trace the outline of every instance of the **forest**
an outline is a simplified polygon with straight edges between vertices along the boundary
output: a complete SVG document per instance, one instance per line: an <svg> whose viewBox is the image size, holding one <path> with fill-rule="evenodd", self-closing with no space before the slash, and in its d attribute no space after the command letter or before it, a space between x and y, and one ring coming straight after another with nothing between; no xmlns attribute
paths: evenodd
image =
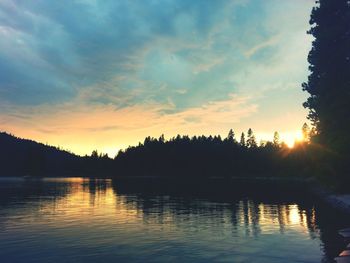
<svg viewBox="0 0 350 263"><path fill-rule="evenodd" d="M307 126L303 126L306 138L291 148L280 142L278 133L274 132L274 141L257 143L253 131L249 128L246 139L244 133L241 134L239 141L235 138L234 131L230 130L226 138L218 136L177 136L168 140L162 135L158 138L146 137L144 142L120 151L113 159L104 154L99 154L96 150L90 154L82 157L56 147L45 145L29 140L21 139L6 133L0 133L0 142L1 148L0 157L3 161L2 170L6 176L18 175L37 176L81 176L104 177L117 177L121 178L130 177L168 177L186 179L210 178L273 177L294 177L298 178L311 177L312 165L315 161L312 157L315 150L310 142L307 132Z"/></svg>
<svg viewBox="0 0 350 263"><path fill-rule="evenodd" d="M257 143L252 129L248 129L247 138L243 132L238 141L235 137L232 128L224 140L219 136L196 136L192 137L179 135L169 140L165 140L163 135L158 138L145 137L144 142L135 147L129 147L124 151L120 151L114 160L118 170L125 174L137 176L160 176L193 177L217 177L222 178L254 176L252 177L277 176L299 176L306 173L306 166L309 148L306 140L296 145L294 149L291 149L284 144L279 142L279 135L275 131L274 141Z"/></svg>

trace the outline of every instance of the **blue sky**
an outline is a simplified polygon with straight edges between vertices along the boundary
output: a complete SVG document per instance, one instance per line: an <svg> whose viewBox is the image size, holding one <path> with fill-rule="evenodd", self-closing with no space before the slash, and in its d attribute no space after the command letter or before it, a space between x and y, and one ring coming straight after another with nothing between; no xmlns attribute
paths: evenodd
<svg viewBox="0 0 350 263"><path fill-rule="evenodd" d="M299 86L308 76L307 56L312 40L306 33L313 0L282 1L278 0L157 0L141 1L103 0L15 1L5 0L0 3L0 129L22 136L62 146L82 154L95 148L111 153L130 144L135 144L148 135L158 136L162 133L169 137L178 133L193 134L226 134L231 127L240 132L252 127L262 139L271 137L274 130L278 130L288 138L296 134L305 120L306 111L300 106L306 97Z"/></svg>

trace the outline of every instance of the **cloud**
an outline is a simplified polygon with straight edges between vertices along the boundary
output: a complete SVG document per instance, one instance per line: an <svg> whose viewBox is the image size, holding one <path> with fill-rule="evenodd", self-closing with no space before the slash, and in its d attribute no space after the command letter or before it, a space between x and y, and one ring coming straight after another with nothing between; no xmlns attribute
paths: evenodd
<svg viewBox="0 0 350 263"><path fill-rule="evenodd" d="M78 132L84 134L86 149L95 145L106 145L110 139L121 147L142 139L148 133L189 133L193 128L193 133L221 133L230 126L247 127L241 122L249 120L251 126L260 125L258 120L266 118L281 120L280 116L288 112L299 112L295 117L300 123L305 119L304 112L299 111L305 96L299 86L307 77L307 55L311 41L306 35L312 2L307 0L290 1L226 0L209 1L197 0L136 1L92 0L31 1L15 0L0 1L0 95L1 129L17 132L24 137L42 138L47 131L53 143L71 145L73 149L81 149ZM133 130L127 136L125 130ZM115 140L120 135L120 142Z"/></svg>
<svg viewBox="0 0 350 263"><path fill-rule="evenodd" d="M244 52L245 56L247 56L249 58L255 54L259 51L265 48L273 46L277 42L276 37L274 37L272 38L267 40L267 41L259 43L248 50Z"/></svg>
<svg viewBox="0 0 350 263"><path fill-rule="evenodd" d="M218 127L222 126L229 127L229 126L239 122L243 119L251 115L257 111L257 105L249 103L249 99L244 97L241 98L231 94L229 99L220 101L213 101L203 105L199 107L190 108L182 112L171 114L165 117L168 121L172 121L176 120L176 124L191 125L195 125L198 127Z"/></svg>
<svg viewBox="0 0 350 263"><path fill-rule="evenodd" d="M198 107L190 108L183 111L169 114L163 112L174 106L170 104L148 103L121 108L117 108L113 105L77 105L73 103L53 107L49 105L33 106L11 109L12 114L0 114L0 119L5 120L1 127L20 136L29 136L44 142L48 140L56 145L60 145L82 154L91 151L95 148L103 149L113 146L117 149L123 148L142 140L146 135L157 136L164 132L167 136L174 136L178 134L210 134L215 126L216 133L225 133L233 125L237 124L257 111L257 105L252 104L249 98L242 98L231 94L229 99L220 101L213 101Z"/></svg>
<svg viewBox="0 0 350 263"><path fill-rule="evenodd" d="M93 85L101 96L92 95L95 103L118 103L117 96L134 96L136 90L139 95L128 103L136 104L150 99L163 103L170 97L179 110L188 107L198 106L213 99L224 99L238 88L239 83L231 81L232 76L239 74L242 69L248 68L253 69L256 63L267 64L270 56L275 53L279 46L274 49L265 49L274 45L275 36L279 35L288 38L285 28L275 25L277 18L291 25L295 24L304 30L303 25L293 22L300 11L297 7L305 7L304 0L288 6L291 11L286 17L278 15L285 4L271 0L265 2L236 0L228 1L173 0L165 1L76 1L64 0L54 3L43 0L33 2L4 0L0 4L0 102L6 101L16 105L32 105L49 103L64 103L89 90ZM185 86L188 90L187 96L178 97L175 92ZM114 82L122 77L123 81Z"/></svg>
<svg viewBox="0 0 350 263"><path fill-rule="evenodd" d="M174 107L170 102L166 104L162 104L155 102L151 102L128 107L118 108L112 104L106 105L98 105L82 104L78 105L74 102L56 106L46 105L11 108L10 113L2 114L2 119L9 123L20 125L24 127L36 129L46 129L43 127L50 127L59 130L69 129L94 131L103 130L120 129L124 130L143 129L155 126L167 124L174 127L178 125L185 125L194 124L193 120L196 119L196 125L203 125L214 126L219 123L227 125L239 122L242 119L257 111L257 105L251 104L249 98L236 96L232 94L228 99L220 101L211 101L199 107L190 108L179 112L164 114L164 111L168 110ZM185 120L191 120L189 123Z"/></svg>
<svg viewBox="0 0 350 263"><path fill-rule="evenodd" d="M2 99L16 104L34 104L50 102L60 102L68 100L75 96L79 89L113 79L117 76L132 72L140 66L139 60L136 65L133 58L139 51L157 43L158 39L187 39L194 31L203 41L213 25L215 18L227 4L223 1L208 2L196 1L169 1L165 2L125 1L75 1L65 0L54 3L40 0L33 3L22 1L1 1L0 6L0 45L1 49L0 54L1 89ZM188 32L183 30L188 27Z"/></svg>

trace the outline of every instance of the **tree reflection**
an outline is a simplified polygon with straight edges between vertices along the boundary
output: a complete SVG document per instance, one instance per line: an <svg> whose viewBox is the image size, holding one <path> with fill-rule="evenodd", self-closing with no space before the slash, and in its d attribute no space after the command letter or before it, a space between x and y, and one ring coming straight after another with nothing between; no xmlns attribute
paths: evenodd
<svg viewBox="0 0 350 263"><path fill-rule="evenodd" d="M136 181L131 180L114 181L112 185L115 191L120 195L124 196L127 202L135 208L142 214L143 222L147 224L172 224L181 226L185 222L189 222L194 220L198 223L210 221L211 226L221 225L220 231L226 229L221 227L228 221L233 238L242 235L249 237L258 238L262 235L278 232L283 235L288 235L294 232L306 233L310 239L320 238L324 255L325 262L334 258L342 248L338 245L342 243L336 231L346 226L347 217L342 216L343 220L339 220L338 214L334 211L330 214L325 214L330 209L318 204L314 197L300 191L300 186L288 184L269 183L265 185L261 183L255 184L245 182L233 183L214 181L198 184L194 182L189 184L178 181L151 181L137 179Z"/></svg>
<svg viewBox="0 0 350 263"><path fill-rule="evenodd" d="M205 183L193 181L159 180L140 179L128 180L114 180L74 178L70 179L56 179L24 180L0 185L0 207L1 217L0 228L9 229L17 224L44 230L50 229L52 235L61 237L62 233L71 237L72 229L78 237L87 237L99 234L100 242L125 242L120 240L127 239L131 244L140 242L140 235L148 242L173 242L184 246L192 244L194 249L202 249L207 247L213 250L221 249L230 255L258 253L267 257L272 253L278 257L275 253L290 253L285 251L265 252L264 249L279 248L284 249L287 245L290 251L299 251L304 249L302 244L320 244L323 251L324 262L328 262L338 254L345 246L336 230L347 226L349 218L321 204L302 191L300 185L287 184L242 182L234 181L209 180ZM94 245L94 239L87 239ZM18 218L10 222L9 218ZM288 242L281 246L280 242ZM253 251L246 251L249 247Z"/></svg>

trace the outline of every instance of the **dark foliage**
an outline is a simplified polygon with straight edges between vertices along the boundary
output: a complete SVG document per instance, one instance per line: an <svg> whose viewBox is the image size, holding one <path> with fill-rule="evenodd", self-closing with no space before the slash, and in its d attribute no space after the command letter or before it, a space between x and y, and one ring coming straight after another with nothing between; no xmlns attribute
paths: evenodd
<svg viewBox="0 0 350 263"><path fill-rule="evenodd" d="M350 139L349 135L350 131L350 108L349 104L350 98L350 4L349 0L320 0L312 12L310 22L312 27L309 32L315 39L308 57L310 74L307 83L303 83L303 89L308 92L310 96L304 106L309 109L309 118L313 123L316 128L317 133L315 139L322 144L335 151L343 153L349 154Z"/></svg>
<svg viewBox="0 0 350 263"><path fill-rule="evenodd" d="M94 156L96 155L81 157L73 154L67 151L51 146L46 145L29 140L18 138L7 133L1 132L0 135L0 158L1 172L0 176L12 176L17 175L22 176L26 175L35 176L67 176L90 175L100 175L101 171L105 173L112 170L111 166L112 160L106 156Z"/></svg>
<svg viewBox="0 0 350 263"><path fill-rule="evenodd" d="M220 136L198 137L178 136L166 142L163 135L158 139L147 137L143 144L120 151L113 161L106 155L99 154L94 150L90 156L81 157L55 147L46 145L29 140L21 139L5 133L0 133L0 152L1 176L27 175L34 176L91 176L95 177L106 176L110 177L147 176L186 178L211 178L215 177L222 178L257 176L261 177L270 176L298 176L302 174L308 174L306 164L311 162L307 154L311 151L302 144L293 151L283 145L279 144L277 140L257 146L252 129L248 133L248 142L245 146L236 141L232 129L226 138L222 140Z"/></svg>
<svg viewBox="0 0 350 263"><path fill-rule="evenodd" d="M73 173L75 168L78 157L66 151L63 151L55 147L42 144L29 140L21 139L5 133L0 133L0 149L1 171L1 175L44 175L42 174L65 172Z"/></svg>
<svg viewBox="0 0 350 263"><path fill-rule="evenodd" d="M209 137L201 136L195 136L191 138L187 136L178 136L166 142L162 136L158 139L149 137L145 139L144 143L134 147L130 147L124 151L120 151L115 160L119 176L175 176L179 178L237 177L258 176L296 176L306 173L306 162L308 162L307 151L302 145L292 151L286 146L275 143L268 142L258 147L255 141L255 137L252 130L249 128L247 144L239 143L233 137L233 131L230 131L228 137L222 140L220 136Z"/></svg>
<svg viewBox="0 0 350 263"><path fill-rule="evenodd" d="M310 21L311 27L309 32L315 39L311 50L308 57L310 73L307 83L303 83L303 89L311 95L303 105L309 109L309 118L312 122L315 129L311 131L313 136L312 140L321 145L318 155L320 156L319 163L322 164L326 163L328 168L325 172L336 181L342 184L349 182L350 165L348 161L350 155L350 83L350 1L346 0L319 0L312 12Z"/></svg>

